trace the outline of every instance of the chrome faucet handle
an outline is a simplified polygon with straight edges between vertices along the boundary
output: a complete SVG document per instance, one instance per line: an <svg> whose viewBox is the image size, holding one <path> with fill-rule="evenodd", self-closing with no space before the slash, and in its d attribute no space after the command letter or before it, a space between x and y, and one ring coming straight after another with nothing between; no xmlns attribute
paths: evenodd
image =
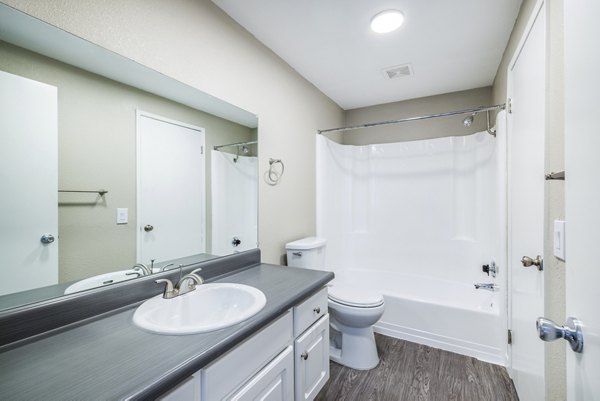
<svg viewBox="0 0 600 401"><path fill-rule="evenodd" d="M158 279L154 282L158 284L165 283L166 283L165 289L163 293L163 298L168 299L172 298L178 295L178 289L174 287L172 282L168 279Z"/></svg>
<svg viewBox="0 0 600 401"><path fill-rule="evenodd" d="M167 270L172 270L170 269L166 269L170 266L174 266L174 263L170 263L160 268L160 271L163 272Z"/></svg>
<svg viewBox="0 0 600 401"><path fill-rule="evenodd" d="M202 269L197 269L189 273L182 277L176 287L176 291L178 291L179 295L195 290L197 285L201 285L204 281L202 277L195 273ZM187 287L183 286L187 281L191 281L187 285Z"/></svg>
<svg viewBox="0 0 600 401"><path fill-rule="evenodd" d="M204 283L204 278L197 273L203 270L201 269L203 268L198 268L194 270L188 275L194 275L197 280L196 285L200 285Z"/></svg>

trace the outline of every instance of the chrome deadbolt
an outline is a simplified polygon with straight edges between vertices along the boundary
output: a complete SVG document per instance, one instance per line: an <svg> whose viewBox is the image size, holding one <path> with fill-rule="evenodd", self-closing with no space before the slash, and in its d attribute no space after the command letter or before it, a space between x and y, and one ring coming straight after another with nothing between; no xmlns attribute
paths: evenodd
<svg viewBox="0 0 600 401"><path fill-rule="evenodd" d="M533 265L536 266L539 271L543 271L543 260L541 256L537 255L535 259L533 259L527 256L523 256L521 260L521 264L522 263L524 267L529 267Z"/></svg>
<svg viewBox="0 0 600 401"><path fill-rule="evenodd" d="M568 318L566 324L563 326L559 326L552 320L541 317L536 320L536 326L539 338L549 342L562 338L568 341L573 351L579 353L583 352L583 335L581 322L575 318L571 317Z"/></svg>
<svg viewBox="0 0 600 401"><path fill-rule="evenodd" d="M40 238L40 242L43 244L50 244L54 242L55 241L55 237L51 234L45 234Z"/></svg>
<svg viewBox="0 0 600 401"><path fill-rule="evenodd" d="M153 231L154 227L152 225L148 224L144 226L144 231L147 232Z"/></svg>

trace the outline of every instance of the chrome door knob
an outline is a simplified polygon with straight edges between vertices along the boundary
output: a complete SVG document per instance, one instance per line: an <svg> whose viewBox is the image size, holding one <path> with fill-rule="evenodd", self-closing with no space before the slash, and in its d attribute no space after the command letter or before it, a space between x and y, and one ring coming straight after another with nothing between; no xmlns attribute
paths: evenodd
<svg viewBox="0 0 600 401"><path fill-rule="evenodd" d="M527 256L523 256L521 260L521 264L522 263L524 267L529 267L533 265L536 266L539 271L543 271L543 260L541 256L537 255L535 259L533 259Z"/></svg>
<svg viewBox="0 0 600 401"><path fill-rule="evenodd" d="M583 351L583 335L581 322L575 318L571 317L568 318L566 323L564 326L560 326L551 320L541 317L536 320L536 326L539 338L548 342L562 338L568 341L573 351L580 353Z"/></svg>
<svg viewBox="0 0 600 401"><path fill-rule="evenodd" d="M55 237L51 234L45 234L40 238L40 242L43 244L50 244L54 242L55 241Z"/></svg>
<svg viewBox="0 0 600 401"><path fill-rule="evenodd" d="M155 228L152 225L148 224L144 226L144 230L145 232L149 232L153 230Z"/></svg>

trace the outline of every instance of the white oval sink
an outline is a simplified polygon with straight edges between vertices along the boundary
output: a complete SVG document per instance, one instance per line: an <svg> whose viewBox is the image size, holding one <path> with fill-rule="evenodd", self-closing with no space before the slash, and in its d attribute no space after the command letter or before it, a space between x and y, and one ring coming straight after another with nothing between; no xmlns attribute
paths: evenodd
<svg viewBox="0 0 600 401"><path fill-rule="evenodd" d="M236 324L253 316L261 310L266 305L266 298L263 292L253 287L241 284L225 283L210 283L197 286L195 290L170 299L164 299L162 293L148 300L138 307L133 316L133 322L139 327L155 333L177 335L200 333L221 329Z"/></svg>
<svg viewBox="0 0 600 401"><path fill-rule="evenodd" d="M77 282L73 284L66 288L64 294L69 294L85 290L104 286L131 279L139 277L135 275L126 275L129 273L137 273L131 269L129 270L125 270L112 272L91 277Z"/></svg>

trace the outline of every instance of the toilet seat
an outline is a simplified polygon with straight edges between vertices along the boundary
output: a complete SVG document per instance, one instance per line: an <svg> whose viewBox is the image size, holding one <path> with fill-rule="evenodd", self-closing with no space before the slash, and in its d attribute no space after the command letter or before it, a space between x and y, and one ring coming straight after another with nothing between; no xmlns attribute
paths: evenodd
<svg viewBox="0 0 600 401"><path fill-rule="evenodd" d="M372 308L380 306L384 303L384 299L381 294L349 285L336 283L328 287L329 299L332 301L346 306L362 308Z"/></svg>

